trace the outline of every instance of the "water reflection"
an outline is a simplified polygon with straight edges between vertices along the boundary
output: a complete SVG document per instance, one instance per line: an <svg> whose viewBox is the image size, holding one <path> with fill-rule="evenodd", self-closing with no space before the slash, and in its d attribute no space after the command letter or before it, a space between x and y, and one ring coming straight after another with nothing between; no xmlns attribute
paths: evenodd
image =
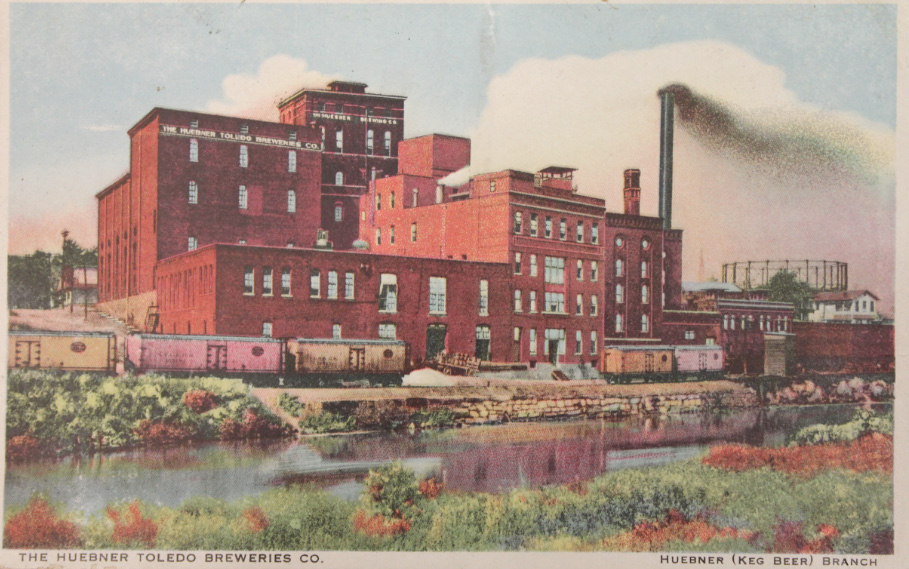
<svg viewBox="0 0 909 569"><path fill-rule="evenodd" d="M368 471L392 460L401 460L421 477L436 475L451 490L499 492L513 488L582 482L609 470L654 466L697 456L713 443L736 442L767 446L783 445L790 434L808 424L846 422L854 415L852 406L819 406L762 410L752 409L717 415L705 414L642 417L616 422L594 420L556 423L523 423L422 432L322 437L300 441L241 443L214 443L155 450L137 450L12 466L7 469L5 496L7 504L23 503L35 491L41 491L72 509L90 513L100 512L109 502L136 499L174 507L190 497L204 495L233 501L278 485L299 484L315 485L352 500L360 493L362 480Z"/></svg>

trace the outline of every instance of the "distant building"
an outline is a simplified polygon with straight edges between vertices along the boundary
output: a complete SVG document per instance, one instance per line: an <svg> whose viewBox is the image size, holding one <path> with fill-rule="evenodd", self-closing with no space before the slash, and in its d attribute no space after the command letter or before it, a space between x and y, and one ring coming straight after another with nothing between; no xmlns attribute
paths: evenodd
<svg viewBox="0 0 909 569"><path fill-rule="evenodd" d="M713 311L717 309L716 303L718 299L745 299L745 294L736 284L712 281L704 282L697 282L687 281L682 283L682 307L689 310L704 310Z"/></svg>
<svg viewBox="0 0 909 569"><path fill-rule="evenodd" d="M62 306L94 306L98 301L98 267L75 267L67 265L62 267L60 280L57 291Z"/></svg>
<svg viewBox="0 0 909 569"><path fill-rule="evenodd" d="M851 290L839 292L820 292L815 294L807 320L811 322L850 322L854 323L878 321L881 317L876 310L876 303L880 299L868 290Z"/></svg>

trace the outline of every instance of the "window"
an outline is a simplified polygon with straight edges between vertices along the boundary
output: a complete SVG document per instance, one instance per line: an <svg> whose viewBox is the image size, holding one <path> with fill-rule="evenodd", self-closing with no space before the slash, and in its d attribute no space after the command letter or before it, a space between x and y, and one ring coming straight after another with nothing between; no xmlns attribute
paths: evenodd
<svg viewBox="0 0 909 569"><path fill-rule="evenodd" d="M488 280L479 280L479 314L482 316L488 316Z"/></svg>
<svg viewBox="0 0 909 569"><path fill-rule="evenodd" d="M515 234L522 234L522 212L515 212L514 215L514 230L513 230Z"/></svg>
<svg viewBox="0 0 909 569"><path fill-rule="evenodd" d="M381 228L376 228L376 245L381 245Z"/></svg>
<svg viewBox="0 0 909 569"><path fill-rule="evenodd" d="M243 134L248 134L249 130L249 126L246 124L242 125L241 124L240 133Z"/></svg>
<svg viewBox="0 0 909 569"><path fill-rule="evenodd" d="M193 204L198 204L198 184L194 181L190 181L188 187L188 203Z"/></svg>
<svg viewBox="0 0 909 569"><path fill-rule="evenodd" d="M522 294L521 290L514 290L514 312L522 312L523 307L522 302Z"/></svg>
<svg viewBox="0 0 909 569"><path fill-rule="evenodd" d="M238 242L238 244L243 245L247 244L247 240L245 239L239 239Z"/></svg>
<svg viewBox="0 0 909 569"><path fill-rule="evenodd" d="M192 251L196 249L197 247L197 241L196 237L192 236L191 236L189 237L188 238L188 251Z"/></svg>
<svg viewBox="0 0 909 569"><path fill-rule="evenodd" d="M567 221L565 218L561 218L559 226L559 239L563 241L567 240Z"/></svg>
<svg viewBox="0 0 909 569"><path fill-rule="evenodd" d="M265 266L267 267L263 267L263 296L271 296L273 293L273 273L271 267Z"/></svg>
<svg viewBox="0 0 909 569"><path fill-rule="evenodd" d="M395 274L380 274L379 309L380 312L397 312L397 305L396 301L397 295L397 280Z"/></svg>
<svg viewBox="0 0 909 569"><path fill-rule="evenodd" d="M619 284L617 284L615 288L616 303L622 303L624 302L623 297L623 285Z"/></svg>
<svg viewBox="0 0 909 569"><path fill-rule="evenodd" d="M618 277L622 277L623 275L623 260L621 259L616 259L615 264L615 276Z"/></svg>
<svg viewBox="0 0 909 569"><path fill-rule="evenodd" d="M685 330L684 333L684 339L687 340L695 340L695 334L694 330ZM762 328L763 326L763 318L762 320Z"/></svg>
<svg viewBox="0 0 909 569"><path fill-rule="evenodd" d="M247 189L245 185L239 185L238 200L239 208L244 210L248 208L248 198Z"/></svg>
<svg viewBox="0 0 909 569"><path fill-rule="evenodd" d="M514 258L514 274L520 275L522 271L522 265L521 267L522 260L520 252L516 252Z"/></svg>
<svg viewBox="0 0 909 569"><path fill-rule="evenodd" d="M389 339L393 340L396 339L396 325L392 323L380 323L378 326L378 335L380 339Z"/></svg>
<svg viewBox="0 0 909 569"><path fill-rule="evenodd" d="M726 330L728 329L728 315L723 315L723 329Z"/></svg>
<svg viewBox="0 0 909 569"><path fill-rule="evenodd" d="M765 317L762 313L759 318L759 328L762 332L765 328Z"/></svg>
<svg viewBox="0 0 909 569"><path fill-rule="evenodd" d="M869 300L870 311L873 312L874 312L875 308L874 307L874 302L872 299L870 302Z"/></svg>
<svg viewBox="0 0 909 569"><path fill-rule="evenodd" d="M538 233L538 214L535 213L531 213L530 222L530 237L537 237Z"/></svg>
<svg viewBox="0 0 909 569"><path fill-rule="evenodd" d="M334 221L337 222L341 222L343 219L343 206L340 204L335 204L334 211Z"/></svg>
<svg viewBox="0 0 909 569"><path fill-rule="evenodd" d="M544 308L546 312L555 313L565 313L564 298L564 293L545 292L545 306Z"/></svg>
<svg viewBox="0 0 909 569"><path fill-rule="evenodd" d="M641 317L641 332L646 334L649 330L649 318L647 314L643 314Z"/></svg>
<svg viewBox="0 0 909 569"><path fill-rule="evenodd" d="M735 330L736 328L736 319L735 315L730 315L729 320L729 325L731 330Z"/></svg>
<svg viewBox="0 0 909 569"><path fill-rule="evenodd" d="M417 224L418 223L414 222L411 225L411 232L410 230L411 238L411 242L416 242L417 240Z"/></svg>
<svg viewBox="0 0 909 569"><path fill-rule="evenodd" d="M496 180L490 180L489 185L489 191L491 192L495 192L496 190Z"/></svg>
<svg viewBox="0 0 909 569"><path fill-rule="evenodd" d="M199 127L199 123L197 119L194 119L190 121L190 128L196 129Z"/></svg>
<svg viewBox="0 0 909 569"><path fill-rule="evenodd" d="M538 273L537 272L537 256L534 254L530 254L530 277L537 277Z"/></svg>
<svg viewBox="0 0 909 569"><path fill-rule="evenodd" d="M382 194L378 193L376 195L376 210L378 211L382 209L381 207L382 199Z"/></svg>
<svg viewBox="0 0 909 569"><path fill-rule="evenodd" d="M564 284L564 267L565 261L563 258L549 257L545 257L545 269L544 282L552 284Z"/></svg>
<svg viewBox="0 0 909 569"><path fill-rule="evenodd" d="M355 283L355 277L353 272L345 272L345 299L351 300L354 299Z"/></svg>
<svg viewBox="0 0 909 569"><path fill-rule="evenodd" d="M287 297L291 296L291 268L283 268L281 276L281 295Z"/></svg>
<svg viewBox="0 0 909 569"><path fill-rule="evenodd" d="M296 197L295 190L288 190L287 195L287 211L290 213L296 213Z"/></svg>
<svg viewBox="0 0 909 569"><path fill-rule="evenodd" d="M641 242L642 249L644 250L648 250L650 246L650 240L646 237L644 237Z"/></svg>
<svg viewBox="0 0 909 569"><path fill-rule="evenodd" d="M384 152L386 156L391 156L391 132L385 132L383 145L384 147Z"/></svg>
<svg viewBox="0 0 909 569"><path fill-rule="evenodd" d="M648 265L647 261L642 261L641 264L641 277L643 278L647 278L648 276Z"/></svg>
<svg viewBox="0 0 909 569"><path fill-rule="evenodd" d="M439 204L443 202L444 192L443 186L441 185L436 185L435 204Z"/></svg>
<svg viewBox="0 0 909 569"><path fill-rule="evenodd" d="M198 150L198 141L195 139L190 139L189 144L190 142L189 153L189 162L198 162L199 151Z"/></svg>
<svg viewBox="0 0 909 569"><path fill-rule="evenodd" d="M583 295L579 294L577 295L576 296L576 315L578 316L582 316L583 314Z"/></svg>
<svg viewBox="0 0 909 569"><path fill-rule="evenodd" d="M591 227L591 236L590 240L592 244L596 245L599 241L599 237L598 224L594 222Z"/></svg>
<svg viewBox="0 0 909 569"><path fill-rule="evenodd" d="M581 260L577 260L576 267L576 279L579 281L583 281L583 261Z"/></svg>
<svg viewBox="0 0 909 569"><path fill-rule="evenodd" d="M590 336L589 353L592 355L596 355L598 346L597 337L597 333L595 330L590 332Z"/></svg>
<svg viewBox="0 0 909 569"><path fill-rule="evenodd" d="M337 152L343 152L343 147L344 143L343 136L343 129L339 128L335 130L335 144Z"/></svg>
<svg viewBox="0 0 909 569"><path fill-rule="evenodd" d="M297 133L293 131L289 131L291 132L288 132L288 137L289 141L296 141L297 139Z"/></svg>
<svg viewBox="0 0 909 569"><path fill-rule="evenodd" d="M529 291L529 311L534 314L537 310L537 306L536 291Z"/></svg>
<svg viewBox="0 0 909 569"><path fill-rule="evenodd" d="M715 345L716 341L716 339L712 337L707 337L705 340L705 345Z"/></svg>
<svg viewBox="0 0 909 569"><path fill-rule="evenodd" d="M544 354L549 354L549 345L550 341L558 341L558 349L557 351L558 355L565 355L566 334L564 329L546 329L544 334L546 341L544 344Z"/></svg>
<svg viewBox="0 0 909 569"><path fill-rule="evenodd" d="M370 129L367 131L366 146L366 151L367 155L372 155L374 151L374 131Z"/></svg>
<svg viewBox="0 0 909 569"><path fill-rule="evenodd" d="M320 269L311 269L310 274L310 297L315 298L320 297Z"/></svg>
<svg viewBox="0 0 909 569"><path fill-rule="evenodd" d="M531 328L529 331L529 354L532 356L536 356L537 352L537 346L536 329Z"/></svg>
<svg viewBox="0 0 909 569"><path fill-rule="evenodd" d="M270 322L263 322L262 331L262 336L267 337L272 337L272 323Z"/></svg>
<svg viewBox="0 0 909 569"><path fill-rule="evenodd" d="M341 334L341 325L339 324L333 324L332 329L332 338L335 339L341 339L342 335Z"/></svg>
<svg viewBox="0 0 909 569"><path fill-rule="evenodd" d="M476 343L475 356L479 359L485 361L490 360L490 345L491 333L489 325L480 325L476 327Z"/></svg>
<svg viewBox="0 0 909 569"><path fill-rule="evenodd" d="M395 226L391 224L389 234L389 244L393 245L395 242Z"/></svg>
<svg viewBox="0 0 909 569"><path fill-rule="evenodd" d="M393 192L391 192L390 197L390 208L393 209L395 208L395 193Z"/></svg>
<svg viewBox="0 0 909 569"><path fill-rule="evenodd" d="M339 171L335 173L335 185L340 186L344 185L344 176L343 172Z"/></svg>
<svg viewBox="0 0 909 569"><path fill-rule="evenodd" d="M615 331L620 333L621 332L622 332L624 328L623 323L623 318L622 314L616 314L615 323Z"/></svg>
<svg viewBox="0 0 909 569"><path fill-rule="evenodd" d="M447 280L443 277L430 277L429 282L429 314L446 314L446 292Z"/></svg>
<svg viewBox="0 0 909 569"><path fill-rule="evenodd" d="M320 129L321 139L321 148L324 152L325 149L326 135L326 130L324 126L320 126L319 129Z"/></svg>
<svg viewBox="0 0 909 569"><path fill-rule="evenodd" d="M336 299L338 296L338 275L336 271L329 271L328 274L327 297L331 299Z"/></svg>
<svg viewBox="0 0 909 569"><path fill-rule="evenodd" d="M621 248L624 244L624 240L622 236L616 236L615 241L615 246L619 248Z"/></svg>
<svg viewBox="0 0 909 569"><path fill-rule="evenodd" d="M584 226L583 222L579 221L578 220L576 228L576 241L579 243L583 243L584 239Z"/></svg>
<svg viewBox="0 0 909 569"><path fill-rule="evenodd" d="M244 295L250 295L254 294L254 271L253 267L248 266L244 268L244 277L243 281L244 285Z"/></svg>
<svg viewBox="0 0 909 569"><path fill-rule="evenodd" d="M246 168L248 165L248 149L247 145L240 145L239 164L240 168Z"/></svg>
<svg viewBox="0 0 909 569"><path fill-rule="evenodd" d="M590 261L590 280L595 283L598 279L598 263L595 261Z"/></svg>
<svg viewBox="0 0 909 569"><path fill-rule="evenodd" d="M649 304L649 289L648 285L644 284L641 288L641 300L642 304Z"/></svg>
<svg viewBox="0 0 909 569"><path fill-rule="evenodd" d="M292 241L291 241L286 244L286 248L293 248L295 247L295 243Z"/></svg>
<svg viewBox="0 0 909 569"><path fill-rule="evenodd" d="M548 239L552 237L552 221L551 217L546 216L544 224L544 237Z"/></svg>
<svg viewBox="0 0 909 569"><path fill-rule="evenodd" d="M590 302L590 316L597 316L598 310L598 297L592 294Z"/></svg>

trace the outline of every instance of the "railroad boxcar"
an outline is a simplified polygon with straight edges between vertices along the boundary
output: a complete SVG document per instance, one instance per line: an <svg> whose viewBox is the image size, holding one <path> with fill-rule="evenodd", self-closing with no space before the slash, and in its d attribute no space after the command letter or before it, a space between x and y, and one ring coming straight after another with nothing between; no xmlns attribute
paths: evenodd
<svg viewBox="0 0 909 569"><path fill-rule="evenodd" d="M277 374L284 371L284 343L281 339L258 337L147 334L134 334L127 337L126 348L127 368L140 372L194 373L217 374Z"/></svg>
<svg viewBox="0 0 909 569"><path fill-rule="evenodd" d="M648 379L671 375L674 369L673 360L673 346L607 346L603 352L599 365L599 372L622 382L627 382L635 378L641 378Z"/></svg>
<svg viewBox="0 0 909 569"><path fill-rule="evenodd" d="M9 331L9 336L8 368L32 368L115 373L117 351L115 334L106 332L21 331Z"/></svg>
<svg viewBox="0 0 909 569"><path fill-rule="evenodd" d="M409 369L409 344L399 340L377 339L316 339L298 338L287 341L288 369L292 369L300 376L308 376L321 379L340 379L353 380L360 379L383 383L396 383Z"/></svg>
<svg viewBox="0 0 909 569"><path fill-rule="evenodd" d="M675 375L680 379L694 378L699 379L709 379L723 376L724 367L724 358L723 347L716 345L680 345L674 347L675 369Z"/></svg>

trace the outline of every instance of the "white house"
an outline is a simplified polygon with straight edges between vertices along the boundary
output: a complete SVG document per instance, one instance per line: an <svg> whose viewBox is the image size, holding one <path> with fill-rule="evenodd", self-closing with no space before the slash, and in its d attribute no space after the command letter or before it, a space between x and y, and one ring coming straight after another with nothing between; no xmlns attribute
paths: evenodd
<svg viewBox="0 0 909 569"><path fill-rule="evenodd" d="M808 320L814 322L836 321L851 322L865 322L879 320L880 317L876 310L876 303L880 299L868 290L854 290L850 291L830 292L820 292L815 294L812 306L813 310L808 316Z"/></svg>

